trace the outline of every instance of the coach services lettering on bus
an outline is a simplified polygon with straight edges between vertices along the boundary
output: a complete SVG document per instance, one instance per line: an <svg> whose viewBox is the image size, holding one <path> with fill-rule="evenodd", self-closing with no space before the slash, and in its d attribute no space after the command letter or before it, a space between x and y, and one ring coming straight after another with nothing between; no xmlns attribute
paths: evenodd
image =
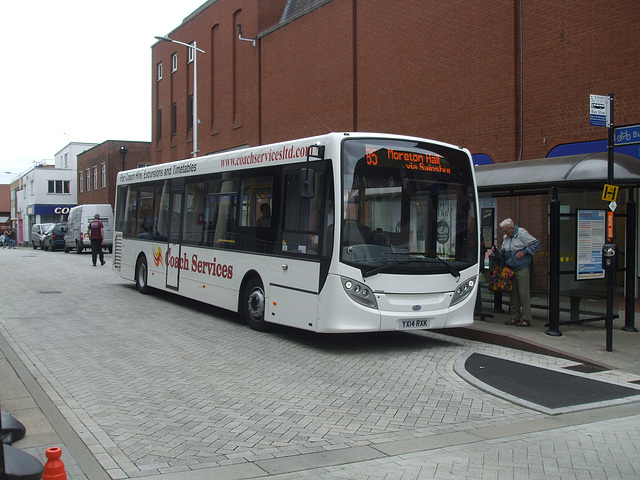
<svg viewBox="0 0 640 480"><path fill-rule="evenodd" d="M218 263L215 256L212 261L206 261L198 260L197 254L193 254L190 261L186 253L181 257L171 255L169 250L165 256L165 261L168 266L172 268L179 268L183 270L190 270L201 274L228 279L232 279L233 275L233 266L225 264Z"/></svg>
<svg viewBox="0 0 640 480"><path fill-rule="evenodd" d="M274 162L298 158L305 158L307 153L307 147L296 147L293 145L289 145L276 150L271 149L267 152L257 153L251 152L247 154L226 159L221 159L221 167L234 167L259 164L267 162Z"/></svg>

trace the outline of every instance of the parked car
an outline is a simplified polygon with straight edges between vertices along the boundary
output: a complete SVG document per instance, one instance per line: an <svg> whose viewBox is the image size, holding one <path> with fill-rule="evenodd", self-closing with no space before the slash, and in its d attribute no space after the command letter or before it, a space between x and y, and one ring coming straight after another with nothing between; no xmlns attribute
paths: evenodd
<svg viewBox="0 0 640 480"><path fill-rule="evenodd" d="M45 251L49 250L53 251L57 249L64 249L65 243L65 236L67 229L67 223L56 223L51 226L47 231L43 239L43 248Z"/></svg>
<svg viewBox="0 0 640 480"><path fill-rule="evenodd" d="M54 224L50 223L44 223L42 224L34 224L31 229L31 241L33 249L37 249L39 246L42 250L44 247L43 240L47 230Z"/></svg>

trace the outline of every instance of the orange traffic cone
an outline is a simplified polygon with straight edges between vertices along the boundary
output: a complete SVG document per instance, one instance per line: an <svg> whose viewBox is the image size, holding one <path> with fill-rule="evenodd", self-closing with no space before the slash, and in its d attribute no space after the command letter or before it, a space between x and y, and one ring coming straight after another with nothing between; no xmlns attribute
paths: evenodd
<svg viewBox="0 0 640 480"><path fill-rule="evenodd" d="M61 448L55 447L51 447L46 450L47 461L44 466L42 480L67 480L64 464L61 459L62 452Z"/></svg>

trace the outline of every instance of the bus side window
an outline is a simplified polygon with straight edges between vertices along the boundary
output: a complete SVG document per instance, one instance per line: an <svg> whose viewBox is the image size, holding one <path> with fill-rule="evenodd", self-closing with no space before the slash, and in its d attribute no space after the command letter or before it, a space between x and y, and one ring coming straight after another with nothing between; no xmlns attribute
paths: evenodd
<svg viewBox="0 0 640 480"><path fill-rule="evenodd" d="M123 230L123 236L126 238L132 238L135 234L135 227L136 217L137 199L138 189L130 186L128 187L125 219L122 226ZM81 229L84 227L82 225Z"/></svg>
<svg viewBox="0 0 640 480"><path fill-rule="evenodd" d="M281 249L282 252L317 255L320 235L320 213L323 200L322 189L323 176L318 171L314 176L315 190L315 196L311 198L303 198L300 189L300 169L285 175L285 190L283 211L284 221Z"/></svg>
<svg viewBox="0 0 640 480"><path fill-rule="evenodd" d="M158 226L155 232L155 238L159 240L167 240L168 227L169 221L169 212L168 208L162 208L159 214L158 222Z"/></svg>
<svg viewBox="0 0 640 480"><path fill-rule="evenodd" d="M154 202L153 215L151 219L151 223L149 229L149 234L151 238L155 239L159 238L157 230L159 219L161 203L162 193L162 184L156 184L155 189Z"/></svg>
<svg viewBox="0 0 640 480"><path fill-rule="evenodd" d="M214 225L214 232L215 230L213 245L220 248L225 248L234 249L240 245L236 245L236 233L237 221L235 217L235 213L237 201L237 194L227 195L222 194L216 197L217 202L216 209L216 221Z"/></svg>
<svg viewBox="0 0 640 480"><path fill-rule="evenodd" d="M137 238L146 239L150 238L150 230L153 226L153 216L154 195L155 189L151 184L150 186L144 186L139 189L138 198L138 216L136 224L136 229L134 234Z"/></svg>
<svg viewBox="0 0 640 480"><path fill-rule="evenodd" d="M204 202L205 198L204 191L204 182L199 182L186 185L186 215L184 215L183 236L183 243L193 245L204 245L204 232L203 228L204 222Z"/></svg>

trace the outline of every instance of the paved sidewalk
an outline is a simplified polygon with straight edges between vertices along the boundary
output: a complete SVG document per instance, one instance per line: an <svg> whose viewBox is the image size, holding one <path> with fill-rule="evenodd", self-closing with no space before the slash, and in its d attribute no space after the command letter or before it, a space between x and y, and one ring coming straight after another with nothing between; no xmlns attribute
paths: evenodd
<svg viewBox="0 0 640 480"><path fill-rule="evenodd" d="M533 320L530 327L520 327L505 325L505 321L509 319L508 312L492 313L493 317L482 321L476 316L473 327L468 328L472 333L467 332L465 336L485 341L493 337L498 344L507 345L532 351L543 351L547 354L573 358L630 374L640 375L640 333L623 331L624 323L624 311L618 312L620 318L614 319L612 334L612 352L606 351L606 330L604 321L589 322L579 325L560 325L561 336L551 336L544 333L548 330L546 311L534 309ZM637 305L635 316L635 328L640 330L640 310ZM489 310L485 303L485 311Z"/></svg>
<svg viewBox="0 0 640 480"><path fill-rule="evenodd" d="M0 290L0 350L1 406L27 426L27 436L13 445L45 461L44 451L51 446L61 447L69 480L152 479L182 480L271 478L276 479L533 479L640 479L640 402L622 402L555 415L544 414L483 391L468 383L459 373L460 358L472 351L561 370L586 363L602 366L588 377L638 387L640 380L640 334L623 332L616 320L612 352L605 352L604 326L599 323L561 328L563 337L545 336L544 318L536 317L530 328L506 327L502 313L486 322L477 321L462 339L440 332L346 336L319 336L287 330L265 335L248 330L235 317L192 302L181 302L163 295L142 296L107 268L90 268L89 257L18 249L0 252L0 269L15 272L15 282ZM87 315L88 300L96 296L108 298L98 316ZM40 321L54 305L63 305L54 321ZM55 283L53 273L64 269L67 284Z"/></svg>

